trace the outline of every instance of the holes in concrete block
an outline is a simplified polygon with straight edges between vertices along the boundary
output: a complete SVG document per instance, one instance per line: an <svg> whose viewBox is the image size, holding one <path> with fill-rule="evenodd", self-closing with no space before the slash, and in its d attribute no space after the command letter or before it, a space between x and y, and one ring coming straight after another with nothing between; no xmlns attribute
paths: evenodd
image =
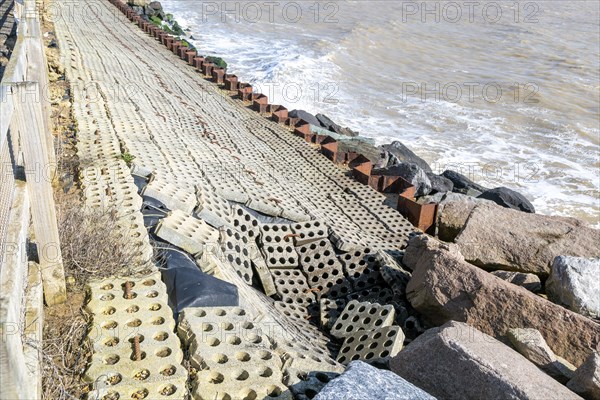
<svg viewBox="0 0 600 400"><path fill-rule="evenodd" d="M224 381L224 377L222 374L215 371L213 372L211 372L208 377L208 383L215 384L220 384Z"/></svg>
<svg viewBox="0 0 600 400"><path fill-rule="evenodd" d="M110 354L112 355L108 355L103 358L103 363L107 365L114 365L119 362L120 358L119 356L115 354Z"/></svg>
<svg viewBox="0 0 600 400"><path fill-rule="evenodd" d="M220 353L213 355L212 360L217 363L220 364L224 364L228 362L229 360L228 356L224 354Z"/></svg>
<svg viewBox="0 0 600 400"><path fill-rule="evenodd" d="M140 319L132 319L134 320L129 320L126 324L127 326L132 327L137 327L141 325L142 323Z"/></svg>
<svg viewBox="0 0 600 400"><path fill-rule="evenodd" d="M113 391L109 391L100 399L105 400L119 400L120 398L120 396L118 392Z"/></svg>
<svg viewBox="0 0 600 400"><path fill-rule="evenodd" d="M113 307L107 307L109 308L105 308L102 312L102 314L107 315L111 315L115 313L116 311L117 310Z"/></svg>
<svg viewBox="0 0 600 400"><path fill-rule="evenodd" d="M132 335L128 340L128 342L133 344L135 340L134 338L137 337L139 341L139 343L141 343L143 342L145 338L144 335L138 334L132 334Z"/></svg>
<svg viewBox="0 0 600 400"><path fill-rule="evenodd" d="M99 299L102 301L109 301L114 299L116 297L112 294L108 293L100 296Z"/></svg>
<svg viewBox="0 0 600 400"><path fill-rule="evenodd" d="M159 394L163 395L164 396L170 396L174 394L177 390L176 386L170 384L165 386L159 390Z"/></svg>
<svg viewBox="0 0 600 400"><path fill-rule="evenodd" d="M105 340L103 344L107 347L112 347L116 346L119 342L119 339L116 337L111 337L106 340Z"/></svg>
<svg viewBox="0 0 600 400"><path fill-rule="evenodd" d="M146 352L142 351L140 353L140 361L145 359L146 357ZM131 360L133 361L137 361L135 351L133 351L130 357Z"/></svg>
<svg viewBox="0 0 600 400"><path fill-rule="evenodd" d="M282 394L282 390L280 387L272 385L267 388L267 396L273 397L277 397L281 395Z"/></svg>
<svg viewBox="0 0 600 400"><path fill-rule="evenodd" d="M157 341L165 341L169 336L170 335L166 332L159 332L154 335L153 339Z"/></svg>
<svg viewBox="0 0 600 400"><path fill-rule="evenodd" d="M165 323L165 319L163 317L159 317L151 320L151 323L154 325L161 325Z"/></svg>
<svg viewBox="0 0 600 400"><path fill-rule="evenodd" d="M142 369L134 372L134 373L132 376L133 379L140 381L147 380L150 375L150 371L147 369Z"/></svg>
<svg viewBox="0 0 600 400"><path fill-rule="evenodd" d="M212 337L207 339L207 344L212 347L216 347L217 346L221 343L220 340L214 337Z"/></svg>
<svg viewBox="0 0 600 400"><path fill-rule="evenodd" d="M206 312L203 310L198 310L195 314L196 317L202 317L206 316Z"/></svg>
<svg viewBox="0 0 600 400"><path fill-rule="evenodd" d="M135 305L129 306L126 310L127 313L134 313L139 311L139 306Z"/></svg>
<svg viewBox="0 0 600 400"><path fill-rule="evenodd" d="M151 298L156 298L158 296L158 292L156 291L152 291L148 293L147 293L146 297Z"/></svg>
<svg viewBox="0 0 600 400"><path fill-rule="evenodd" d="M202 323L201 328L203 332L210 332L214 330L214 326L212 324L208 323Z"/></svg>
<svg viewBox="0 0 600 400"><path fill-rule="evenodd" d="M262 350L258 352L258 354L259 358L263 360L269 360L273 358L273 354L271 352L263 350Z"/></svg>
<svg viewBox="0 0 600 400"><path fill-rule="evenodd" d="M110 290L114 288L114 285L112 284L106 284L101 287L102 290Z"/></svg>
<svg viewBox="0 0 600 400"><path fill-rule="evenodd" d="M108 321L103 324L102 323L102 328L107 330L114 329L118 326L118 323L115 321Z"/></svg>
<svg viewBox="0 0 600 400"><path fill-rule="evenodd" d="M163 358L169 356L172 352L172 350L171 349L167 347L163 347L156 350L154 353L157 357Z"/></svg>
<svg viewBox="0 0 600 400"><path fill-rule="evenodd" d="M143 388L139 388L141 389L136 389L135 391L131 393L131 398L136 400L143 399L147 397L149 393L147 389Z"/></svg>
<svg viewBox="0 0 600 400"><path fill-rule="evenodd" d="M237 345L241 344L242 341L241 340L238 336L231 336L226 339L226 342L231 345Z"/></svg>
<svg viewBox="0 0 600 400"><path fill-rule="evenodd" d="M257 394L254 390L248 389L249 390L244 390L241 395L241 399L244 400L256 400L258 399L258 395Z"/></svg>
<svg viewBox="0 0 600 400"><path fill-rule="evenodd" d="M175 374L177 370L178 369L174 366L171 365L164 367L160 372L161 375L166 376L171 376Z"/></svg>
<svg viewBox="0 0 600 400"><path fill-rule="evenodd" d="M161 309L163 307L160 304L156 303L154 304L152 304L149 308L150 311L157 311Z"/></svg>
<svg viewBox="0 0 600 400"><path fill-rule="evenodd" d="M214 312L215 315L220 316L224 316L226 315L226 311L223 309L215 309Z"/></svg>
<svg viewBox="0 0 600 400"><path fill-rule="evenodd" d="M240 381L244 381L248 379L249 377L249 373L245 370L239 370L235 372L234 372L233 376L234 376L236 380Z"/></svg>

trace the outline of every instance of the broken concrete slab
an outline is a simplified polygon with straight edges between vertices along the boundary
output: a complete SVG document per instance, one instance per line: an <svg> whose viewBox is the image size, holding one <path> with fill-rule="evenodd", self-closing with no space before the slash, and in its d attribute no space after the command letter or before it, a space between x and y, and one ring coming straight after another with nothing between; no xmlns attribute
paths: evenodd
<svg viewBox="0 0 600 400"><path fill-rule="evenodd" d="M393 371L410 382L437 397L447 399L576 399L581 398L544 373L520 354L497 340L464 323L452 321L440 327L431 329L416 339L390 361L390 366Z"/></svg>
<svg viewBox="0 0 600 400"><path fill-rule="evenodd" d="M395 313L394 307L390 305L384 306L367 302L360 302L352 299L346 306L334 324L330 332L334 336L338 338L343 338L359 331L372 330L370 329L391 326L394 321Z"/></svg>
<svg viewBox="0 0 600 400"><path fill-rule="evenodd" d="M361 360L370 363L384 363L399 352L402 348L405 336L402 330L399 326L392 325L367 331L358 331L346 337L337 357L338 362L345 365L356 360Z"/></svg>

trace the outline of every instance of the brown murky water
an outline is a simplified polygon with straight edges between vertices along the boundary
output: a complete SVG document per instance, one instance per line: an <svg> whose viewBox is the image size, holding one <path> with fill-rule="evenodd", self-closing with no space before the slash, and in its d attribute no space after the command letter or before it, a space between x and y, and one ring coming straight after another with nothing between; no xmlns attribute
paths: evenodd
<svg viewBox="0 0 600 400"><path fill-rule="evenodd" d="M600 225L600 134L599 123L600 85L600 1L500 1L456 2L352 1L206 2L183 0L168 0L161 3L194 38L194 43L203 53L222 56L228 61L230 71L253 83L274 102L316 113L323 112L337 121L381 142L400 140L432 164L434 170L456 169L487 187L507 186L523 192L541 213L575 216Z"/></svg>

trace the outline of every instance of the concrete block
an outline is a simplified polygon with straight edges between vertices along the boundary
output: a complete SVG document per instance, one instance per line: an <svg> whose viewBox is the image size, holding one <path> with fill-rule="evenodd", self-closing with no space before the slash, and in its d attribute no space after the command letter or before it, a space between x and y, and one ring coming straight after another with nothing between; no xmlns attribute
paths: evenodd
<svg viewBox="0 0 600 400"><path fill-rule="evenodd" d="M186 384L187 372L180 364L183 358L179 340L173 332L175 325L171 310L167 304L166 288L160 280L160 273L155 273L142 278L111 278L89 284L90 300L85 308L92 314L92 322L89 327L88 338L92 342L93 354L83 379L89 382L96 382L96 389L88 394L88 398L137 398L172 398L183 399L187 394Z"/></svg>
<svg viewBox="0 0 600 400"><path fill-rule="evenodd" d="M285 269L270 269L277 293L284 302L297 304L305 307L316 301L316 296L311 290L304 275L300 269Z"/></svg>
<svg viewBox="0 0 600 400"><path fill-rule="evenodd" d="M156 235L162 239L180 248L193 255L200 255L208 248L212 248L217 243L219 236L218 231L203 221L183 212L179 210L175 210L170 212L168 216L160 220L156 228Z"/></svg>
<svg viewBox="0 0 600 400"><path fill-rule="evenodd" d="M361 360L368 363L377 362L384 362L398 354L402 348L405 337L403 332L399 326L388 326L369 331L359 331L347 337L346 337L337 357L337 361L345 365L354 360Z"/></svg>
<svg viewBox="0 0 600 400"><path fill-rule="evenodd" d="M380 273L383 279L392 289L395 295L399 298L405 297L406 291L406 287L412 275L409 271L404 268L397 260L401 258L401 254L397 254L398 259L388 253L380 250L376 255L376 259L380 266Z"/></svg>
<svg viewBox="0 0 600 400"><path fill-rule="evenodd" d="M328 229L324 221L320 220L316 220L314 221L309 221L292 225L292 231L294 235L294 242L296 246L300 246L311 242L323 239L327 239L329 234Z"/></svg>
<svg viewBox="0 0 600 400"><path fill-rule="evenodd" d="M223 246L223 254L228 262L234 267L237 273L248 285L252 285L253 270L252 269L252 260L261 257L253 240L231 228L221 228L221 242Z"/></svg>
<svg viewBox="0 0 600 400"><path fill-rule="evenodd" d="M380 274L380 266L377 261L376 256L369 248L365 247L366 248L358 248L351 252L341 255L340 258L345 273L351 281L355 289L360 290L382 283L382 278Z"/></svg>
<svg viewBox="0 0 600 400"><path fill-rule="evenodd" d="M342 298L334 299L323 298L319 300L320 314L320 319L321 327L329 331L345 307L346 303L346 300Z"/></svg>
<svg viewBox="0 0 600 400"><path fill-rule="evenodd" d="M260 237L261 249L268 267L271 268L295 268L299 265L298 254L294 247L292 238L293 233L290 225L284 224L264 224L260 226L261 235Z"/></svg>
<svg viewBox="0 0 600 400"><path fill-rule="evenodd" d="M231 206L229 202L214 192L214 189L207 183L196 185L196 191L198 202L198 204L194 212L196 216L216 228L220 228L223 226L233 226Z"/></svg>
<svg viewBox="0 0 600 400"><path fill-rule="evenodd" d="M192 365L199 369L193 381L193 399L207 399L268 398L273 397L291 399L291 395L283 383L282 363L278 355L271 351L271 343L258 324L254 323L255 316L248 313L243 307L205 307L185 309L181 314L178 331L180 336L189 347Z"/></svg>
<svg viewBox="0 0 600 400"><path fill-rule="evenodd" d="M319 241L310 243L296 248L300 257L300 264L302 269L308 277L308 283L316 292L317 297L321 297L336 298L346 296L351 290L351 285L343 273L343 268L335 254L335 251L328 240L323 239Z"/></svg>
<svg viewBox="0 0 600 400"><path fill-rule="evenodd" d="M345 227L342 227L338 224L331 226L330 233L330 238L331 242L335 245L337 249L346 252L352 251L358 248L362 248L366 246L366 244L361 238L361 234L359 230L350 229Z"/></svg>
<svg viewBox="0 0 600 400"><path fill-rule="evenodd" d="M233 216L233 227L237 230L246 235L250 238L256 239L259 235L260 231L259 226L259 221L242 207L237 205L232 206Z"/></svg>
<svg viewBox="0 0 600 400"><path fill-rule="evenodd" d="M382 305L366 302L359 302L352 299L346 306L341 314L335 322L330 332L334 337L342 338L359 331L367 330L384 327L391 326L394 321L395 313L394 307L390 305Z"/></svg>
<svg viewBox="0 0 600 400"><path fill-rule="evenodd" d="M151 181L143 190L142 195L154 198L160 201L171 210L180 210L191 215L196 205L197 201L195 193L190 190L180 189L182 188L158 178Z"/></svg>

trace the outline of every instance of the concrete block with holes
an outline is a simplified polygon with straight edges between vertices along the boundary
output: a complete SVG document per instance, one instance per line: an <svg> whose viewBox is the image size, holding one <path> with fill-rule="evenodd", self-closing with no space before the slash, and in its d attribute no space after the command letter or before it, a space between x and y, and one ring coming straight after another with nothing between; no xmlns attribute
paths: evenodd
<svg viewBox="0 0 600 400"><path fill-rule="evenodd" d="M212 226L216 228L233 225L233 221L231 213L231 206L229 202L214 192L214 190L207 182L196 186L196 191L198 204L194 211L196 216Z"/></svg>
<svg viewBox="0 0 600 400"><path fill-rule="evenodd" d="M330 239L337 249L347 252L355 250L355 249L364 247L366 244L362 239L360 230L351 229L344 227L339 224L335 224L337 225L331 227L330 232Z"/></svg>
<svg viewBox="0 0 600 400"><path fill-rule="evenodd" d="M384 362L398 354L402 348L405 337L403 332L399 326L392 325L368 331L358 331L349 336L347 336L338 354L337 361L345 365L355 360L361 360L368 363L377 362Z"/></svg>
<svg viewBox="0 0 600 400"><path fill-rule="evenodd" d="M375 303L363 302L352 300L346 306L334 324L330 331L333 336L340 338L345 337L358 331L368 330L376 328L391 326L394 320L395 314L394 306L388 305L383 306Z"/></svg>
<svg viewBox="0 0 600 400"><path fill-rule="evenodd" d="M352 288L350 283L343 272L343 266L339 261L331 244L327 239L324 239L303 245L297 248L300 259L301 268L307 276L309 286L317 291L314 293L319 297L337 298L342 297L351 292Z"/></svg>
<svg viewBox="0 0 600 400"><path fill-rule="evenodd" d="M383 282L383 279L380 274L380 265L375 254L367 247L363 248L356 248L355 250L339 256L346 275L350 280L355 290L360 290L371 287Z"/></svg>
<svg viewBox="0 0 600 400"><path fill-rule="evenodd" d="M206 223L180 210L172 210L168 216L160 220L156 228L156 235L167 242L179 247L192 255L201 255L207 247L213 247L218 240L219 234L217 230Z"/></svg>
<svg viewBox="0 0 600 400"><path fill-rule="evenodd" d="M342 298L334 299L323 298L319 300L320 312L320 323L322 328L329 331L345 307L346 303L346 300Z"/></svg>
<svg viewBox="0 0 600 400"><path fill-rule="evenodd" d="M253 271L252 268L252 260L262 257L259 252L253 239L231 228L222 228L220 234L223 247L223 254L225 258L235 269L238 274L248 285L252 284Z"/></svg>
<svg viewBox="0 0 600 400"><path fill-rule="evenodd" d="M271 268L295 268L299 265L298 254L295 249L293 243L293 233L290 225L284 224L264 224L260 226L261 233L260 237L261 249L268 267Z"/></svg>
<svg viewBox="0 0 600 400"><path fill-rule="evenodd" d="M232 208L233 228L243 234L251 238L255 239L259 236L260 232L259 225L260 225L258 220L242 207L238 205L234 205Z"/></svg>
<svg viewBox="0 0 600 400"><path fill-rule="evenodd" d="M86 308L92 316L87 338L92 342L93 353L84 377L86 381L95 383L95 389L88 394L88 398L154 398L159 399L168 398L183 399L187 394L186 384L188 372L180 365L183 358L179 338L173 332L175 325L171 310L167 304L166 288L160 280L160 273L156 273L140 278L113 278L90 283L88 289L91 296Z"/></svg>
<svg viewBox="0 0 600 400"><path fill-rule="evenodd" d="M162 179L156 178L149 183L143 190L142 195L151 197L162 202L165 206L171 210L180 210L191 215L197 203L196 194L191 190L183 189Z"/></svg>
<svg viewBox="0 0 600 400"><path fill-rule="evenodd" d="M306 278L300 269L289 269L270 269L273 279L277 294L281 297L282 301L288 303L293 303L305 307L316 301L316 297L307 282Z"/></svg>
<svg viewBox="0 0 600 400"><path fill-rule="evenodd" d="M320 220L315 220L313 221L309 221L302 223L292 224L292 230L294 235L294 242L296 246L299 246L315 241L328 238L329 235L328 228L324 221Z"/></svg>
<svg viewBox="0 0 600 400"><path fill-rule="evenodd" d="M254 317L241 307L204 307L202 308L186 308L180 315L178 334L189 347L191 364L199 370L192 383L194 399L203 399L271 398L292 399L291 394L283 382L282 363L278 355L271 350L271 342L260 327L253 322Z"/></svg>

